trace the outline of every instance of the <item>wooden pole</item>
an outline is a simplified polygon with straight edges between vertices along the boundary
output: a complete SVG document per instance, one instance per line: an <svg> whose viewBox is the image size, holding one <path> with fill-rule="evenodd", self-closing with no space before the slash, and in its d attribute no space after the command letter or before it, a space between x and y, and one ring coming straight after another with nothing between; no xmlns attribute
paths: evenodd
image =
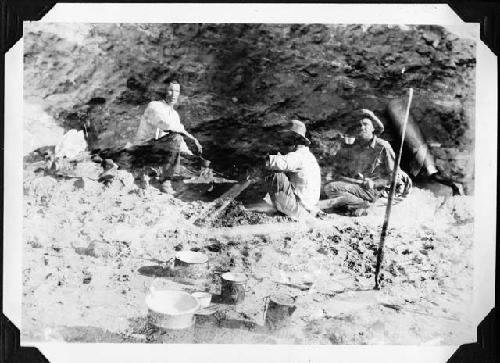
<svg viewBox="0 0 500 363"><path fill-rule="evenodd" d="M216 208L211 208L200 218L195 221L195 224L199 226L203 226L216 219L229 205L233 200L237 197L249 186L253 183L257 181L255 177L252 179L248 179L243 182L237 184L232 187L227 191L220 197L217 199L222 203Z"/></svg>
<svg viewBox="0 0 500 363"><path fill-rule="evenodd" d="M384 253L384 245L388 227L389 219L391 212L392 202L394 197L396 186L397 173L398 173L401 157L405 136L406 128L409 116L409 112L412 99L413 95L413 89L410 87L408 97L408 103L405 112L401 138L401 143L398 152L396 156L396 161L393 172L390 191L388 196L388 200L383 224L378 248L376 265L375 278L375 283L374 290L380 290L379 281L379 274L381 266L383 261Z"/></svg>

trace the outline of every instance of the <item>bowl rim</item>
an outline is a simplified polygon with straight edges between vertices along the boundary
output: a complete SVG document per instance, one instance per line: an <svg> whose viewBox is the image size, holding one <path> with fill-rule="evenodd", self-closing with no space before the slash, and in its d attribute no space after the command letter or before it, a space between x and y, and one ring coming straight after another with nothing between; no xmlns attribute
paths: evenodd
<svg viewBox="0 0 500 363"><path fill-rule="evenodd" d="M156 290L153 292L151 292L146 296L145 301L148 309L158 314L169 316L174 316L191 315L195 313L200 307L200 302L195 297L188 293L184 291L180 290ZM176 312L162 312L155 309L151 306L152 299L154 299L154 295L161 294L164 293L170 293L182 295L187 296L195 302L195 306L191 309L180 312L174 313Z"/></svg>
<svg viewBox="0 0 500 363"><path fill-rule="evenodd" d="M201 252L192 251L188 250L182 250L177 252L176 253L175 258L185 263L192 264L202 264L207 262L209 257L205 254ZM195 259L198 258L198 260Z"/></svg>
<svg viewBox="0 0 500 363"><path fill-rule="evenodd" d="M239 283L244 282L248 280L248 279L247 275L243 273L233 272L225 272L227 273L223 273L221 276L224 280Z"/></svg>
<svg viewBox="0 0 500 363"><path fill-rule="evenodd" d="M202 298L200 297L204 297L206 298L211 296L212 294L208 292L202 291L196 291L190 294L192 295L192 296L196 298L196 295L201 295L198 297Z"/></svg>

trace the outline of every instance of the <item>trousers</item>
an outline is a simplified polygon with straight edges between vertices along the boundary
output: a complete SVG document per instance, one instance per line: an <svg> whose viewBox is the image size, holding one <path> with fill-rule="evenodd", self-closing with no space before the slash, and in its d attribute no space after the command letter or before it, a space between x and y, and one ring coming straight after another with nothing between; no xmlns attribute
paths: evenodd
<svg viewBox="0 0 500 363"><path fill-rule="evenodd" d="M151 140L149 143L149 148L146 155L141 155L141 158L144 159L144 167L139 172L139 176L143 177L148 174L148 170L159 167L160 171L159 180L162 183L167 180L173 179L175 175L179 173L180 169L180 148L184 137L177 133L171 132L157 140Z"/></svg>
<svg viewBox="0 0 500 363"><path fill-rule="evenodd" d="M265 180L270 198L275 208L280 212L294 218L299 218L303 213L307 213L294 192L293 186L290 182L285 172L275 172L268 175Z"/></svg>
<svg viewBox="0 0 500 363"><path fill-rule="evenodd" d="M165 156L162 166L160 178L160 182L172 179L176 173L179 173L180 169L180 147L184 138L180 134L176 133L169 133L158 140L158 148L162 150Z"/></svg>
<svg viewBox="0 0 500 363"><path fill-rule="evenodd" d="M328 198L338 198L339 200L336 206L340 208L359 209L367 208L380 197L380 192L376 190L366 188L360 185L343 181L335 181L328 184L324 187L324 191Z"/></svg>

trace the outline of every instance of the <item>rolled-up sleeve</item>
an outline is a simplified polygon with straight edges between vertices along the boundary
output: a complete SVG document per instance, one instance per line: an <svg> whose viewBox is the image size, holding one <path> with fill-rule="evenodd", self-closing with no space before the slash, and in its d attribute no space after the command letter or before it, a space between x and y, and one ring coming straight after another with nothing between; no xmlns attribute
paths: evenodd
<svg viewBox="0 0 500 363"><path fill-rule="evenodd" d="M383 149L382 154L383 162L385 170L388 175L391 175L394 169L395 165L395 154L391 147L388 145Z"/></svg>
<svg viewBox="0 0 500 363"><path fill-rule="evenodd" d="M390 179L394 170L395 166L395 153L390 145L388 145L385 149L384 147L383 156L383 161L386 174L386 177ZM396 184L398 185L403 183L404 181L404 175L406 175L399 167L396 176Z"/></svg>
<svg viewBox="0 0 500 363"><path fill-rule="evenodd" d="M281 171L286 172L292 172L297 171L301 169L303 164L303 158L296 153L293 152L286 155L270 155L267 161L266 166L269 170Z"/></svg>

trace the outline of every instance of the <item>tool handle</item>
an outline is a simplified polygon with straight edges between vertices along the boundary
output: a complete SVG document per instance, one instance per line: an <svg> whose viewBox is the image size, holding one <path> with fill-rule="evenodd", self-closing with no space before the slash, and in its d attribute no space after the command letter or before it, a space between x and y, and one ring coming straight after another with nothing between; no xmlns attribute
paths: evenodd
<svg viewBox="0 0 500 363"><path fill-rule="evenodd" d="M398 175L402 151L405 138L406 128L409 116L410 107L413 96L413 88L409 88L408 103L406 108L404 120L402 130L401 141L399 149L396 158L394 169L392 175L391 186L388 197L388 200L385 213L378 250L377 257L375 276L375 289L378 290L379 288L379 274L384 255L384 248L385 240L387 233L389 220L396 187L397 173Z"/></svg>
<svg viewBox="0 0 500 363"><path fill-rule="evenodd" d="M199 219L200 223L205 224L217 218L230 204L233 200L237 197L251 184L255 182L255 179L249 179L244 182L235 185L229 190L222 195L222 196L217 199L223 202L219 207L215 209L211 208L203 217Z"/></svg>

